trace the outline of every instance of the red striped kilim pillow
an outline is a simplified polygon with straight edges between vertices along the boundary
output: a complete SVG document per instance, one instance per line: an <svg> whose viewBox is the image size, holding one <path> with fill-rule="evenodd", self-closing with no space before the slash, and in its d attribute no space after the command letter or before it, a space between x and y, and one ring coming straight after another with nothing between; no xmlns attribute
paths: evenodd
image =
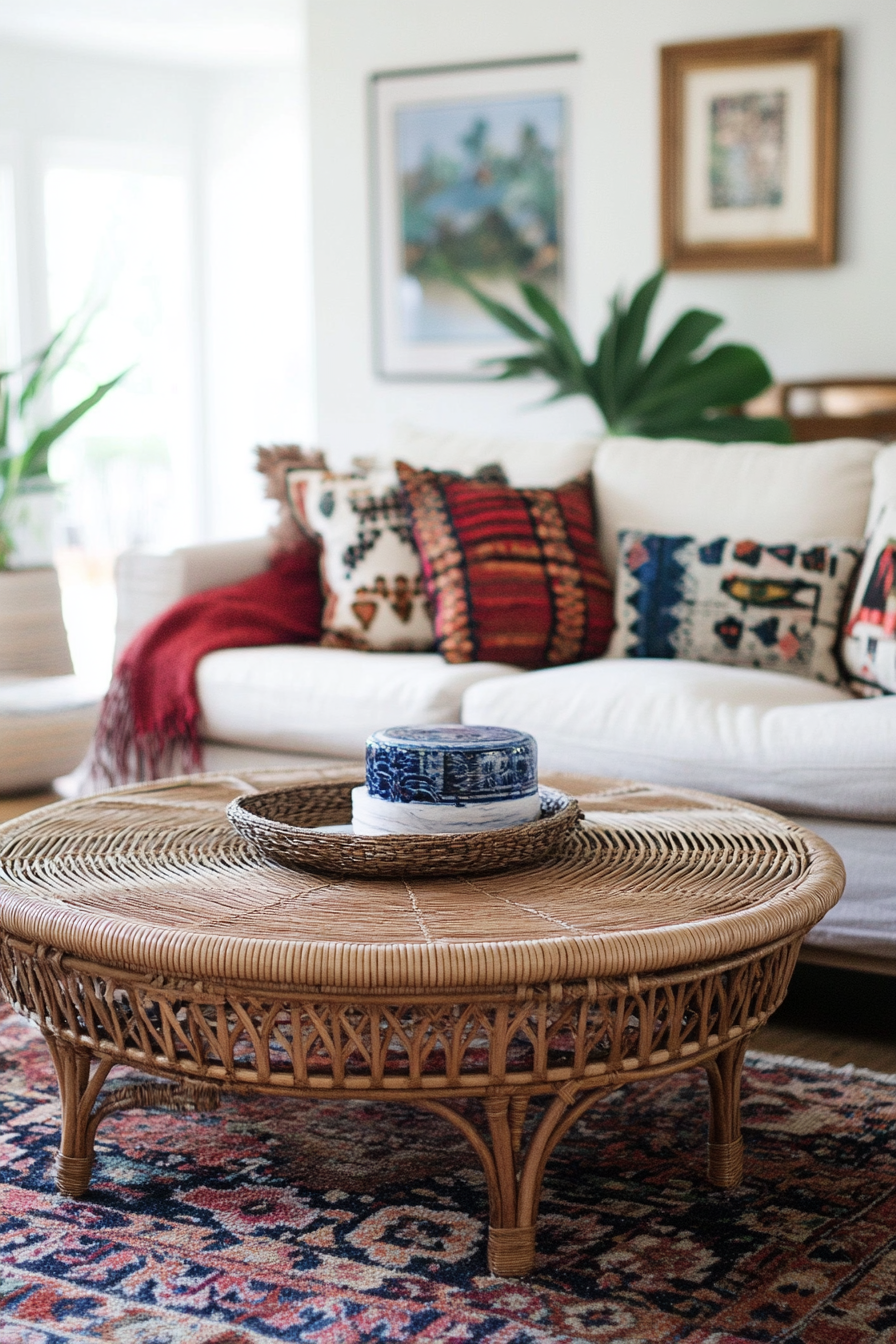
<svg viewBox="0 0 896 1344"><path fill-rule="evenodd" d="M419 471L399 462L397 468L404 490L428 595L432 604L437 648L448 662L500 661L531 669L599 657L606 648L613 626L612 591L597 549L593 498L589 478L579 478L557 489L516 489L507 485L466 479L450 472Z"/></svg>

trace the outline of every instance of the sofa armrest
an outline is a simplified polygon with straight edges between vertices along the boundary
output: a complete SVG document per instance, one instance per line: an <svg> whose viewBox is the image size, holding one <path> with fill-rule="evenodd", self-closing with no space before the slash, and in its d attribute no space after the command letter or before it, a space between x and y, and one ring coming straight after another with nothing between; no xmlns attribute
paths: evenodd
<svg viewBox="0 0 896 1344"><path fill-rule="evenodd" d="M138 630L183 597L211 588L238 582L264 570L269 560L270 542L267 537L227 542L213 543L179 548L167 554L149 554L136 551L122 553L116 564L117 616L115 646L115 661Z"/></svg>

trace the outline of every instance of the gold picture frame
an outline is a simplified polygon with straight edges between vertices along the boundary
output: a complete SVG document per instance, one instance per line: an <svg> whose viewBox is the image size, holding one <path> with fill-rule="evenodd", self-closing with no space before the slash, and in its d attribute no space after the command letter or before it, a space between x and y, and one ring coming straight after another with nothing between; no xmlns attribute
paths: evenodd
<svg viewBox="0 0 896 1344"><path fill-rule="evenodd" d="M832 265L836 259L839 92L841 32L835 28L664 46L661 51L661 222L664 265L674 270L812 267Z"/></svg>

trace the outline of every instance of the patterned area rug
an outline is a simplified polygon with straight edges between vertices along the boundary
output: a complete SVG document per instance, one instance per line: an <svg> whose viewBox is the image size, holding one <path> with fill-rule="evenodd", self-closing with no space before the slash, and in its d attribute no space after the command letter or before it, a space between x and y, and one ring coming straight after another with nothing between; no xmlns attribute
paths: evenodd
<svg viewBox="0 0 896 1344"><path fill-rule="evenodd" d="M485 1181L459 1134L434 1117L399 1105L226 1098L219 1111L204 1115L128 1112L104 1122L91 1194L80 1203L56 1195L50 1178L59 1112L46 1048L36 1031L2 1008L0 1022L0 1142L3 1200L0 1222L0 1341L4 1344L58 1344L94 1340L115 1344L258 1344L271 1340L340 1344L394 1341L506 1344L680 1344L744 1344L748 1341L850 1344L896 1339L896 1078L750 1054L745 1079L746 1181L736 1194L713 1192L704 1181L706 1084L700 1071L631 1086L606 1098L577 1125L548 1164L535 1274L523 1282L490 1277L484 1256Z"/></svg>

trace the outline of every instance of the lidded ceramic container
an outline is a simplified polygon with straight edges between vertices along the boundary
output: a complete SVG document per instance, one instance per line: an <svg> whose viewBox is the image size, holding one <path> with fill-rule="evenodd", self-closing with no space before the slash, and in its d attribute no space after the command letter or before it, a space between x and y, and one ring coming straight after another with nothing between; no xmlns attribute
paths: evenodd
<svg viewBox="0 0 896 1344"><path fill-rule="evenodd" d="M442 724L385 729L370 736L366 748L366 786L353 791L353 828L357 834L436 833L483 830L520 824L538 818L541 808L537 782L537 746L531 735L511 729L485 726Z"/></svg>

